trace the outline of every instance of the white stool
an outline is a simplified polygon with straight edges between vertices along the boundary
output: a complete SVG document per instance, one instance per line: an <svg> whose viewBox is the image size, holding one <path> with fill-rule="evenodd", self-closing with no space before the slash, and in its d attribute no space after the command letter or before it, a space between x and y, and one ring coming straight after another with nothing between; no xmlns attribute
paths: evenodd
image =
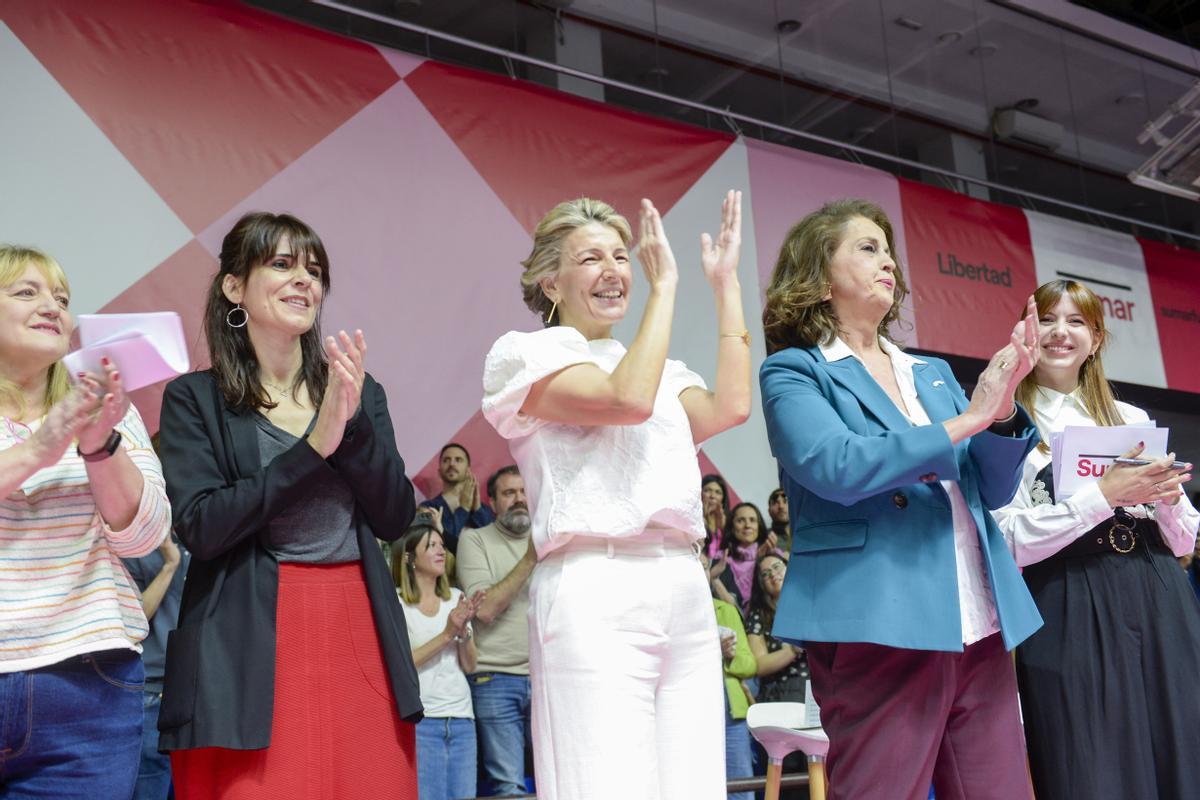
<svg viewBox="0 0 1200 800"><path fill-rule="evenodd" d="M768 767L764 800L779 800L782 760L792 752L801 751L808 755L809 793L811 800L825 800L826 792L824 762L830 741L821 727L804 728L807 704L793 702L755 703L749 707L746 720L751 733L768 753Z"/></svg>

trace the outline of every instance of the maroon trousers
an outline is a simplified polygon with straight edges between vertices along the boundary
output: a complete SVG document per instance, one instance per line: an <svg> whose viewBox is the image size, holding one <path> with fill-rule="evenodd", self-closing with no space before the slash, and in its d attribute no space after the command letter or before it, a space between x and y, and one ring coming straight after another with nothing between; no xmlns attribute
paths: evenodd
<svg viewBox="0 0 1200 800"><path fill-rule="evenodd" d="M1000 634L994 634L958 653L901 649L862 643L808 643L807 652L814 697L820 706L822 724L831 741L826 766L829 783L828 800L926 800L932 781L938 800L1029 800L1031 794L1012 657L1004 650Z"/></svg>

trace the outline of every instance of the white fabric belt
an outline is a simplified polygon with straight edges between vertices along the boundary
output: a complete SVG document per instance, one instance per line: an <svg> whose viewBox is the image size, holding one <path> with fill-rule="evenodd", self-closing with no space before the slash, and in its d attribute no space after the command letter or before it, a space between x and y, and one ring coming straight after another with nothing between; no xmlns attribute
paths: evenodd
<svg viewBox="0 0 1200 800"><path fill-rule="evenodd" d="M621 555L648 557L675 556L693 556L699 554L700 542L687 533L672 529L648 529L633 537L610 537L583 535L575 535L568 541L547 554L547 558L571 552L604 552L610 557Z"/></svg>

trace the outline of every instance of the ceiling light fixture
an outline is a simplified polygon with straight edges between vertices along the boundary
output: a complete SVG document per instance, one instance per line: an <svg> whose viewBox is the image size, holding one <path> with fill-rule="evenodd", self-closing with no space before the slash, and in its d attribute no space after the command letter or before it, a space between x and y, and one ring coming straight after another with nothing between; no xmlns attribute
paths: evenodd
<svg viewBox="0 0 1200 800"><path fill-rule="evenodd" d="M1142 145L1152 142L1160 149L1137 169L1127 174L1134 184L1194 200L1200 200L1200 79L1156 119L1147 123L1136 139Z"/></svg>
<svg viewBox="0 0 1200 800"><path fill-rule="evenodd" d="M776 26L777 32L786 35L792 34L797 32L802 28L802 24L799 20L793 19L785 19L779 21Z"/></svg>
<svg viewBox="0 0 1200 800"><path fill-rule="evenodd" d="M950 31L941 34L937 37L937 41L939 44L946 45L956 43L962 39L962 33L955 31Z"/></svg>
<svg viewBox="0 0 1200 800"><path fill-rule="evenodd" d="M997 53L998 49L997 45L989 43L984 43L971 48L968 52L970 56L981 57L989 57Z"/></svg>
<svg viewBox="0 0 1200 800"><path fill-rule="evenodd" d="M922 23L908 17L900 16L895 19L894 23L900 27L913 31L920 31L924 27Z"/></svg>

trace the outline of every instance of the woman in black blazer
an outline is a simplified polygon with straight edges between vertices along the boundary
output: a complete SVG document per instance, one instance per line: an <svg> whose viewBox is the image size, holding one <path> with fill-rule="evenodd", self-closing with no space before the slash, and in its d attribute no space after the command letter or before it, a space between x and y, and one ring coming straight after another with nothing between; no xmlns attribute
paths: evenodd
<svg viewBox="0 0 1200 800"><path fill-rule="evenodd" d="M212 368L173 380L165 392L161 417L162 459L177 532L192 554L177 630L169 637L159 745L172 753L176 792L180 799L219 798L223 800L359 796L416 797L413 723L421 718L418 679L412 662L402 611L376 537L392 541L409 525L415 509L413 491L396 448L384 390L362 368L366 347L362 333L321 339L318 312L329 285L329 265L321 240L306 224L288 215L257 213L244 216L223 240L219 272L210 286L205 318Z"/></svg>

